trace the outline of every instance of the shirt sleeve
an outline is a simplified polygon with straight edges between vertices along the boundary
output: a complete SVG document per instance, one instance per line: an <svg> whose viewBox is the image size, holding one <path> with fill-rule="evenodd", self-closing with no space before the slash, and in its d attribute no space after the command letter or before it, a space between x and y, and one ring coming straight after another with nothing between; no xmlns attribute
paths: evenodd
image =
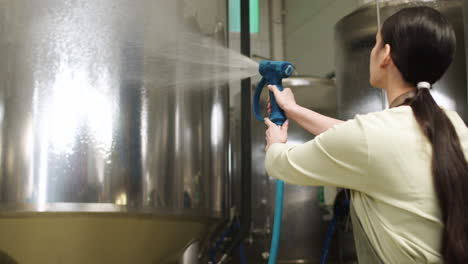
<svg viewBox="0 0 468 264"><path fill-rule="evenodd" d="M367 187L368 182L368 146L365 132L361 121L357 118L335 126L327 131L316 137L315 139L301 145L273 144L266 153L265 167L269 176L280 179L288 183L303 185L319 186L318 185L342 187L360 191L364 191Z"/></svg>

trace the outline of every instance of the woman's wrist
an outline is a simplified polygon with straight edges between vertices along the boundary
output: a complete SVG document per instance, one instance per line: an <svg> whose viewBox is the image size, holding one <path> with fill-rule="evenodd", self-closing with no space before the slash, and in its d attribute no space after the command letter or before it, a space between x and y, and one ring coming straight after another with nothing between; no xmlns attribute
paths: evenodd
<svg viewBox="0 0 468 264"><path fill-rule="evenodd" d="M294 113L298 111L297 110L300 106L295 103L294 104L290 104L286 105L285 106L283 109L287 117L293 119L292 116L294 116Z"/></svg>

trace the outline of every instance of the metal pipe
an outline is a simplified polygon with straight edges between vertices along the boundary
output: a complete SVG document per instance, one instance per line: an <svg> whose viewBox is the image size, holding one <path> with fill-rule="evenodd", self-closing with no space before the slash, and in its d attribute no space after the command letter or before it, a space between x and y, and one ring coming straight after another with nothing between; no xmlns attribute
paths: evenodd
<svg viewBox="0 0 468 264"><path fill-rule="evenodd" d="M232 252L236 249L249 233L251 222L251 173L252 169L251 162L251 117L252 113L251 106L251 79L249 78L241 81L241 118L242 122L241 127L241 190L242 196L240 222L240 229L233 239L231 244L218 263L220 264L224 262ZM250 40L250 15L249 0L241 0L241 53L249 58L251 53Z"/></svg>
<svg viewBox="0 0 468 264"><path fill-rule="evenodd" d="M466 50L465 55L467 59L467 61L466 65L468 65L468 0L464 0L463 5L464 28L465 32L465 46ZM468 66L467 68L467 79L468 77ZM467 98L467 104L468 102L468 96Z"/></svg>
<svg viewBox="0 0 468 264"><path fill-rule="evenodd" d="M270 4L271 8L270 15L270 28L271 36L270 36L272 48L271 54L272 60L279 61L283 61L284 59L284 9L283 0L271 0Z"/></svg>
<svg viewBox="0 0 468 264"><path fill-rule="evenodd" d="M194 241L192 241L188 247L185 250L179 262L182 264L195 264L199 263L198 254L199 254L200 246L200 242L196 240Z"/></svg>
<svg viewBox="0 0 468 264"><path fill-rule="evenodd" d="M380 30L381 23L380 12L380 2L379 0L375 0L376 2L376 6L377 22L377 26L379 32Z"/></svg>
<svg viewBox="0 0 468 264"><path fill-rule="evenodd" d="M375 0L376 4L376 10L377 22L377 26L378 32L380 32L381 26L380 6L380 0ZM388 109L389 107L388 99L386 91L382 89L381 91L382 95L381 94L382 105L384 109Z"/></svg>

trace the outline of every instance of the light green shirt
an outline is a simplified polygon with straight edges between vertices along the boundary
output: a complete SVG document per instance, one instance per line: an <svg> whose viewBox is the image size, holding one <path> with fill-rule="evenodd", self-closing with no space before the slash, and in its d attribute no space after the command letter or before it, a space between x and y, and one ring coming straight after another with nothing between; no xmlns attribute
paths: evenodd
<svg viewBox="0 0 468 264"><path fill-rule="evenodd" d="M274 144L267 150L265 165L269 175L289 183L301 185L313 185L338 186L353 190L352 201L358 217L371 243L382 260L386 263L441 263L440 245L442 228L441 214L433 184L431 168L431 146L420 129L409 106L403 106L365 115L359 115L354 119L335 126L313 140L301 145ZM456 112L446 111L458 133L464 153L468 153L468 131L463 121Z"/></svg>

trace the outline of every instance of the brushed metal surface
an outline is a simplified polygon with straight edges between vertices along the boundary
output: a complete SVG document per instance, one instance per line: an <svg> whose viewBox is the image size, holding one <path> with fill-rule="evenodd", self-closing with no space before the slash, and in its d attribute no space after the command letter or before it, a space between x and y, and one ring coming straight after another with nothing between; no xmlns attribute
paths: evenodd
<svg viewBox="0 0 468 264"><path fill-rule="evenodd" d="M202 84L198 82L171 84L190 72L190 62L178 62L164 72L160 70L170 58L161 58L160 48L172 48L172 52L183 49L185 44L176 33L184 30L185 6L182 1L118 0L83 1L59 0L0 0L0 145L0 207L2 211L66 211L139 212L220 217L225 207L225 194L227 189L228 153L229 92L226 86L213 82ZM206 12L205 17L225 17L225 13L216 14ZM218 26L217 35L223 28L213 23L211 30ZM205 66L196 65L202 73Z"/></svg>
<svg viewBox="0 0 468 264"><path fill-rule="evenodd" d="M464 20L464 27L466 33L468 30L468 0L464 0L463 4ZM468 64L468 34L465 34L465 55L467 60L466 61ZM468 66L467 68L467 72L466 77L467 75L467 82L468 80ZM468 105L468 98L467 96L467 102L466 102ZM468 86L467 89L468 91Z"/></svg>

